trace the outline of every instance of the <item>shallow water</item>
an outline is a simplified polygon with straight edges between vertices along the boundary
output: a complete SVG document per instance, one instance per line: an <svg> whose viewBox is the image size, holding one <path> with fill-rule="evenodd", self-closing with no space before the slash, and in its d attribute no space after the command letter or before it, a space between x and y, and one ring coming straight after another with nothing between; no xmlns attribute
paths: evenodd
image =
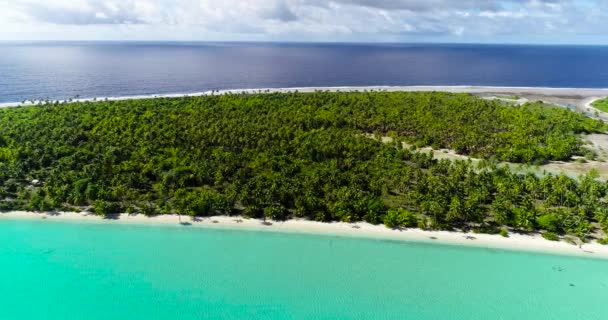
<svg viewBox="0 0 608 320"><path fill-rule="evenodd" d="M3 319L429 319L608 319L608 310L605 306L605 294L608 287L608 261L601 260L427 244L320 236L178 227L75 223L43 221L0 221L0 313Z"/></svg>
<svg viewBox="0 0 608 320"><path fill-rule="evenodd" d="M592 46L545 46L449 44L315 44L247 43L191 43L169 42L127 43L114 42L98 43L77 42L73 43L55 42L19 43L0 42L0 102L17 102L26 99L64 99L78 96L88 98L199 92L218 89L393 85L457 85L604 88L608 86L608 47Z"/></svg>

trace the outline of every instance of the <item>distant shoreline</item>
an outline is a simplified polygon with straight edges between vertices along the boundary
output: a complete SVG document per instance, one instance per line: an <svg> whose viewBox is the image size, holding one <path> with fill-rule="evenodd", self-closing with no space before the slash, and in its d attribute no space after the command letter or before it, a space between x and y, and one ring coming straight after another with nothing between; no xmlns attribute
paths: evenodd
<svg viewBox="0 0 608 320"><path fill-rule="evenodd" d="M142 215L119 215L112 219L108 219L88 213L68 213L64 212L55 214L15 211L0 213L0 222L10 220L52 221L102 223L107 223L175 226L237 230L262 231L317 235L338 236L386 240L406 241L424 243L431 243L492 249L498 249L522 252L528 252L608 259L608 246L604 246L594 242L585 244L580 247L562 241L556 242L544 239L538 234L527 235L519 234L509 234L508 238L497 235L442 231L426 231L418 229L396 230L387 228L383 225L372 225L368 223L343 223L339 222L327 223L297 219L280 222L273 221L266 224L262 220L237 217L220 216L200 218L193 220L189 216L163 215L149 217Z"/></svg>
<svg viewBox="0 0 608 320"><path fill-rule="evenodd" d="M456 85L454 86L339 86L317 87L254 88L242 89L210 90L206 91L186 93L179 93L157 94L110 97L80 98L76 99L72 99L71 102L91 102L108 100L109 101L139 100L143 99L166 98L194 97L223 94L236 93L247 93L251 94L260 93L285 93L298 91L299 92L308 93L317 91L348 92L363 91L368 90L394 92L437 92L460 93L485 94L527 94L547 96L554 96L577 97L584 99L590 104L596 100L608 96L608 88L568 88L546 87L519 87L497 86L478 86ZM25 103L19 102L12 102L0 103L0 108L37 105L29 101ZM71 101L60 99L55 101L65 102Z"/></svg>

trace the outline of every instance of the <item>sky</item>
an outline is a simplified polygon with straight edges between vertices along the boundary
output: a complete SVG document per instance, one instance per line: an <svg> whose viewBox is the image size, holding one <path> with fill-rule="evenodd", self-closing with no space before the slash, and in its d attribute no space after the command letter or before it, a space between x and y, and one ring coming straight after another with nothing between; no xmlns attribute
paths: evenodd
<svg viewBox="0 0 608 320"><path fill-rule="evenodd" d="M608 44L608 0L603 0L0 0L0 40L54 40L221 41L367 42L428 42L495 43L582 44Z"/></svg>

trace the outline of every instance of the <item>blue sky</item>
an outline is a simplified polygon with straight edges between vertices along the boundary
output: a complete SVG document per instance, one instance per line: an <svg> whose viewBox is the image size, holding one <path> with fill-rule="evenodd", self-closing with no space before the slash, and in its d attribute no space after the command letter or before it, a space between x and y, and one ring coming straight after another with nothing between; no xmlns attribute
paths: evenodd
<svg viewBox="0 0 608 320"><path fill-rule="evenodd" d="M0 40L133 40L236 41L296 41L397 42L440 42L608 44L608 1L604 0L43 0L0 0Z"/></svg>

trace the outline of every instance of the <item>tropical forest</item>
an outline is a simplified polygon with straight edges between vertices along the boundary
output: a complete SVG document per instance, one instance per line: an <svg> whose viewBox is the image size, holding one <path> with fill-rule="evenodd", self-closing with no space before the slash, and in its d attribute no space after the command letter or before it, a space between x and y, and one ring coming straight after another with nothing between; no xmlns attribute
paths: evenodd
<svg viewBox="0 0 608 320"><path fill-rule="evenodd" d="M118 101L56 102L0 110L0 210L63 211L88 211L109 217L117 213L154 215L176 214L193 216L231 215L274 220L301 218L319 221L366 222L385 225L390 228L417 228L439 230L470 230L487 233L540 232L549 240L566 239L608 241L605 235L608 230L607 184L593 172L578 177L538 172L518 172L503 163L539 165L553 161L570 161L575 157L594 158L593 152L585 147L582 135L608 132L607 124L570 110L537 102L518 105L461 94L429 92L318 92L311 93L222 94L197 97L163 98ZM432 153L419 151L423 147L447 150L482 161L436 159Z"/></svg>

